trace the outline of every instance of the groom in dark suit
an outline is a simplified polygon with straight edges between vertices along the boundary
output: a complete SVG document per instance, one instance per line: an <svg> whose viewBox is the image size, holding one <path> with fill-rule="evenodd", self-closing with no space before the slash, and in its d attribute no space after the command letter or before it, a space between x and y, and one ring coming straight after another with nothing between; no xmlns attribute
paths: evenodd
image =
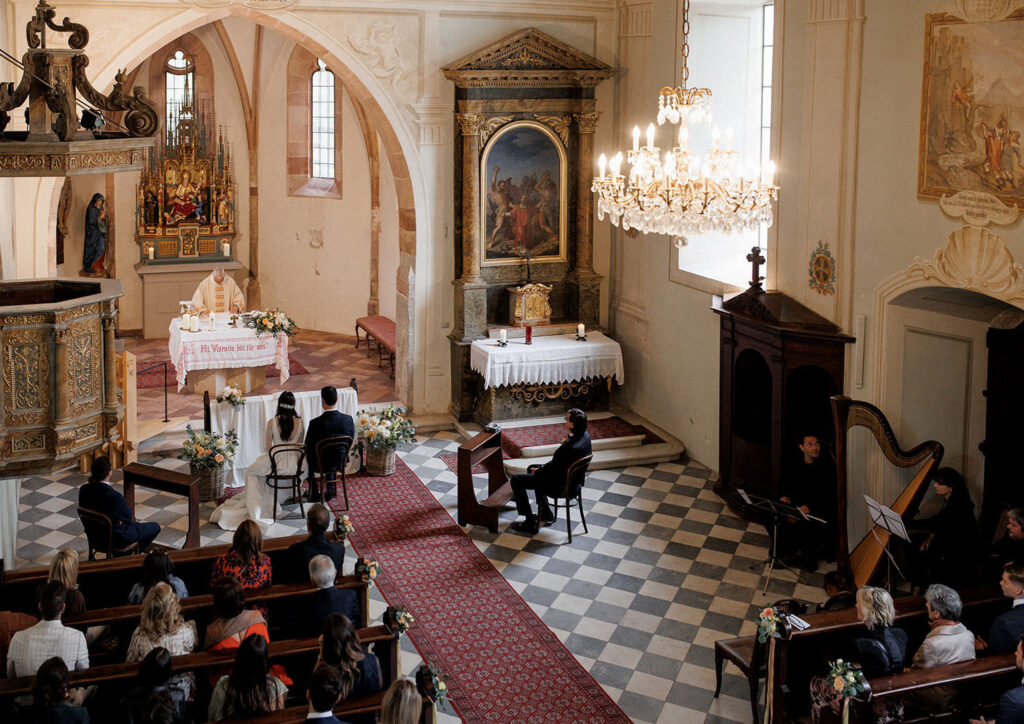
<svg viewBox="0 0 1024 724"><path fill-rule="evenodd" d="M348 451L337 447L329 451L330 459L319 460L317 454L317 445L322 441L335 436L348 435L354 437L355 431L353 417L336 410L338 395L336 388L332 386L324 386L321 391L323 413L310 421L305 438L305 447L308 464L310 500L323 500L323 493L326 492L327 500L333 499L336 495L336 488L334 482L334 473L343 469ZM329 481L327 491L320 491L317 484L315 474L322 471L328 473Z"/></svg>
<svg viewBox="0 0 1024 724"><path fill-rule="evenodd" d="M79 488L79 506L105 514L111 519L114 547L124 548L137 541L140 552L144 552L160 532L160 526L156 523L135 521L133 513L122 494L110 486L112 467L110 459L106 456L99 456L92 462L90 479Z"/></svg>

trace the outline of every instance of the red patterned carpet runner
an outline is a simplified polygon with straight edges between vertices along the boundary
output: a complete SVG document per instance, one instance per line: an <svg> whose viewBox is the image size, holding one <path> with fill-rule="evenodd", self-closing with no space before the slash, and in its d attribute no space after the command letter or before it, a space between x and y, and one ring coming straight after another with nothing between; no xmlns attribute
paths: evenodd
<svg viewBox="0 0 1024 724"><path fill-rule="evenodd" d="M522 448L543 445L559 444L566 436L566 427L561 423L554 424L507 428L502 429L502 449L504 459L512 459L522 457ZM589 421L588 430L592 440L644 435L643 444L652 444L664 442L661 438L643 426L634 425L619 417L618 416ZM452 471L457 473L457 453L449 453L439 456ZM486 472L481 465L474 469L475 474Z"/></svg>
<svg viewBox="0 0 1024 724"><path fill-rule="evenodd" d="M159 388L164 387L164 374L163 367L156 368L137 375L137 389ZM166 378L168 386L176 387L176 366L168 360L156 359L145 360L141 359L136 362L137 369L143 369L167 361L167 374ZM308 370L294 357L289 357L290 372L292 376L309 374ZM272 364L266 367L266 378L276 378L280 376L279 370Z"/></svg>
<svg viewBox="0 0 1024 724"><path fill-rule="evenodd" d="M358 555L376 559L384 569L377 582L389 605L404 605L416 618L409 635L424 660L445 673L453 707L465 722L567 722L592 724L631 721L485 557L406 464L398 458L394 475L386 477L355 476L348 478L349 514L356 531L349 539ZM343 504L336 498L331 505L338 512Z"/></svg>

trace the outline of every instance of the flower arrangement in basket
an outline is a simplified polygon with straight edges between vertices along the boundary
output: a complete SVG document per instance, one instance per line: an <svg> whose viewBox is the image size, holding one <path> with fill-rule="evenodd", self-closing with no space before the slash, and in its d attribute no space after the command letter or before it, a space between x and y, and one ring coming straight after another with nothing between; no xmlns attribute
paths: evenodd
<svg viewBox="0 0 1024 724"><path fill-rule="evenodd" d="M354 572L357 575L363 580L372 584L383 568L375 559L359 557L356 562Z"/></svg>
<svg viewBox="0 0 1024 724"><path fill-rule="evenodd" d="M366 470L371 475L389 475L394 472L395 460L395 451L400 443L415 441L415 427L404 415L405 409L388 404L384 409L376 412L363 410L358 413L357 424L357 434L359 442L367 449Z"/></svg>
<svg viewBox="0 0 1024 724"><path fill-rule="evenodd" d="M278 309L252 312L242 318L244 326L255 329L257 338L264 333L271 333L275 338L279 334L284 334L290 337L294 335L297 326L292 319Z"/></svg>
<svg viewBox="0 0 1024 724"><path fill-rule="evenodd" d="M337 539L343 542L350 534L354 532L354 526L351 522L347 514L343 514L343 515L335 517L334 529Z"/></svg>
<svg viewBox="0 0 1024 724"><path fill-rule="evenodd" d="M865 700L870 697L870 689L864 677L859 665L846 662L842 659L838 659L830 663L829 680L833 688L843 698L842 722L846 724L849 720L849 705L851 700ZM868 695L863 699L859 699L860 695Z"/></svg>
<svg viewBox="0 0 1024 724"><path fill-rule="evenodd" d="M245 396L239 388L227 385L216 398L217 403L228 402L235 408L242 407L245 403Z"/></svg>
<svg viewBox="0 0 1024 724"><path fill-rule="evenodd" d="M178 456L179 459L188 460L192 467L198 469L220 469L227 463L233 460L238 446L238 438L234 429L224 434L202 431L195 431L190 424L186 424L186 430L188 435Z"/></svg>
<svg viewBox="0 0 1024 724"><path fill-rule="evenodd" d="M442 672L434 667L424 663L417 669L416 676L416 681L417 687L420 691L425 693L435 703L443 706L447 699L447 686L444 680L445 676Z"/></svg>
<svg viewBox="0 0 1024 724"><path fill-rule="evenodd" d="M758 623L757 638L760 643L764 643L770 638L781 638L781 619L777 610L774 606L770 606L763 608L758 617Z"/></svg>
<svg viewBox="0 0 1024 724"><path fill-rule="evenodd" d="M386 610L383 617L383 623L391 630L403 635L411 626L415 620L412 614L406 610L404 606L393 607L389 606Z"/></svg>

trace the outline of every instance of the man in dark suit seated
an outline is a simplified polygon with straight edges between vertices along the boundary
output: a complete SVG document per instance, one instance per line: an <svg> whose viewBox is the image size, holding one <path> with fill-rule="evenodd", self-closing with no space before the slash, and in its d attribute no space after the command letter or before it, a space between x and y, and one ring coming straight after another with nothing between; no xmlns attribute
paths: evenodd
<svg viewBox="0 0 1024 724"><path fill-rule="evenodd" d="M334 613L342 613L353 622L361 621L359 598L356 591L352 589L341 589L334 587L337 571L332 560L327 555L316 555L310 560L308 568L310 580L318 590L308 598L308 603L301 612L294 615L291 628L293 638L315 637L322 634L328 617Z"/></svg>
<svg viewBox="0 0 1024 724"><path fill-rule="evenodd" d="M329 438L344 435L354 436L355 432L354 422L351 416L340 412L336 408L338 396L336 388L332 386L324 386L321 391L323 413L309 422L305 440L305 446L309 472L309 482L310 500L323 500L322 494L326 492L327 500L333 499L337 495L334 481L334 473L343 469L347 450L336 448L330 452L331 460L319 460L317 454L317 446L320 442ZM320 491L317 484L315 474L322 471L328 473L329 484L326 491Z"/></svg>
<svg viewBox="0 0 1024 724"><path fill-rule="evenodd" d="M992 553L1001 565L1012 562L1024 563L1024 508L1015 508L1007 512L1006 519L1005 533L993 544Z"/></svg>
<svg viewBox="0 0 1024 724"><path fill-rule="evenodd" d="M996 720L971 719L969 724L1024 724L1024 683L1006 692L1000 697ZM1015 656L1016 666L1019 672L1024 672L1024 637L1022 637L1017 646Z"/></svg>
<svg viewBox="0 0 1024 724"><path fill-rule="evenodd" d="M352 681L351 676L343 676L339 669L328 664L320 663L315 669L312 675L307 692L307 698L309 705L307 720L314 720L320 724L346 724L332 714L332 709L340 702L347 698L352 688Z"/></svg>
<svg viewBox="0 0 1024 724"><path fill-rule="evenodd" d="M310 508L307 514L307 529L309 536L305 540L292 544L289 548L287 557L290 563L290 569L294 580L303 580L308 574L308 566L313 557L320 555L326 555L332 560L337 571L343 571L345 548L344 543L339 541L331 541L326 538L326 534L330 526L331 516L330 512L324 505L317 503Z"/></svg>
<svg viewBox="0 0 1024 724"><path fill-rule="evenodd" d="M1000 583L1003 594L1014 602L1011 610L996 617L993 622L987 642L980 637L976 637L976 649L986 655L998 655L1013 652L1024 633L1024 564L1007 563L1004 567Z"/></svg>
<svg viewBox="0 0 1024 724"><path fill-rule="evenodd" d="M797 507L806 514L827 521L825 523L785 520L786 526L779 530L780 540L778 545L788 553L797 552L800 556L799 565L809 572L817 570L819 555L834 561L836 546L835 534L837 514L836 473L834 460L826 450L824 455L818 435L807 433L800 436L797 445L799 454L787 470L786 478L781 486L781 501Z"/></svg>
<svg viewBox="0 0 1024 724"><path fill-rule="evenodd" d="M114 489L110 484L112 465L108 457L100 456L93 461L90 478L79 490L79 506L107 515L111 520L113 528L113 542L115 547L123 548L137 542L140 552L144 552L157 536L161 530L158 524L150 522L137 522L123 495Z"/></svg>
<svg viewBox="0 0 1024 724"><path fill-rule="evenodd" d="M547 525L554 523L555 517L548 504L546 496L561 495L566 482L566 473L571 465L592 452L591 440L587 430L588 423L586 413L580 409L574 408L569 410L566 416L566 425L570 434L556 450L551 460L528 473L513 476L510 481L518 513L524 516L525 520L512 523L512 530L533 534L537 533L541 522ZM528 498L528 490L534 490L538 508L539 521L533 513Z"/></svg>

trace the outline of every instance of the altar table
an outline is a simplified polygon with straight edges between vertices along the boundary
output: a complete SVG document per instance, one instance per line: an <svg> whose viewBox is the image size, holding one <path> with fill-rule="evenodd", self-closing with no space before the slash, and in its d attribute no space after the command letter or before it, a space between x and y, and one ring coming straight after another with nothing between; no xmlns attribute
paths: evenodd
<svg viewBox="0 0 1024 724"><path fill-rule="evenodd" d="M227 319L218 320L216 330L208 331L208 320L202 320L201 332L182 331L180 318L171 319L169 331L169 347L170 357L176 368L178 392L185 388L187 375L192 371L193 379L189 384L195 392L209 391L214 398L227 384L240 387L244 393L263 386L266 366L272 363L279 369L281 383L286 382L290 375L288 351L288 336L284 334L256 336L255 330L245 327L229 327ZM218 371L203 375L202 371Z"/></svg>
<svg viewBox="0 0 1024 724"><path fill-rule="evenodd" d="M234 460L226 469L226 484L230 486L244 485L245 471L260 454L264 452L266 423L276 414L278 393L245 397L245 404L237 408L226 402L218 403L211 398L211 430L222 434L234 429L240 441ZM300 417L305 431L310 421L323 413L320 390L294 392L296 399L296 412ZM337 410L355 418L358 408L357 391L350 387L338 387Z"/></svg>

